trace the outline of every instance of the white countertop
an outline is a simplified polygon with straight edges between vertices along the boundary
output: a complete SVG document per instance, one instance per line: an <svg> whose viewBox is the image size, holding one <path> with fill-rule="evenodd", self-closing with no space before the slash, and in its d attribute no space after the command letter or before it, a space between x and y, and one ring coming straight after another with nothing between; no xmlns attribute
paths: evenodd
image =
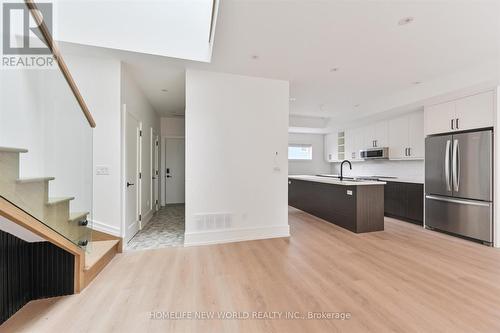
<svg viewBox="0 0 500 333"><path fill-rule="evenodd" d="M379 185L383 185L387 182L379 181L362 181L344 180L340 181L339 179L330 177L325 177L309 175L289 175L288 178L290 179L294 179L306 181L310 181L323 183L336 185L353 186Z"/></svg>
<svg viewBox="0 0 500 333"><path fill-rule="evenodd" d="M413 178L409 177L391 177L375 176L375 179L376 178L385 182L400 182L407 183L424 184L424 180L422 179ZM337 177L340 175L332 174L322 174L322 176L326 176ZM353 178L360 177L374 177L374 176L355 176L350 175L345 177L355 177Z"/></svg>

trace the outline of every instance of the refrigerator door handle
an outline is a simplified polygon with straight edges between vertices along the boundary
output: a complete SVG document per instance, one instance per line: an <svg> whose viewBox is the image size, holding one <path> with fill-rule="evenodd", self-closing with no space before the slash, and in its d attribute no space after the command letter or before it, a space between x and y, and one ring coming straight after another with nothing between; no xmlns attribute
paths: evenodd
<svg viewBox="0 0 500 333"><path fill-rule="evenodd" d="M445 160L444 162L446 183L447 187L447 191L451 191L450 176L450 149L451 141L447 139L446 146Z"/></svg>
<svg viewBox="0 0 500 333"><path fill-rule="evenodd" d="M427 199L440 201L445 202L460 204L476 206L488 207L492 206L490 202L486 202L471 200L459 199L442 197L431 195L426 195L425 198Z"/></svg>
<svg viewBox="0 0 500 333"><path fill-rule="evenodd" d="M456 139L454 139L453 146L452 165L453 183L453 187L455 192L459 191L460 181L460 168L459 163L460 165L459 156L459 141Z"/></svg>

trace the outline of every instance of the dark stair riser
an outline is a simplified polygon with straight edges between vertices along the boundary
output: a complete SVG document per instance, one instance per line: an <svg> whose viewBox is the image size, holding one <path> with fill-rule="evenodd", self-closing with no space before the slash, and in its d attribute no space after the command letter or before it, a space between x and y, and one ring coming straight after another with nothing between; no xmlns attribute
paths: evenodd
<svg viewBox="0 0 500 333"><path fill-rule="evenodd" d="M74 294L74 256L67 252L48 242L41 242L29 243L0 230L0 296L1 300L0 307L0 324L6 320L31 300Z"/></svg>

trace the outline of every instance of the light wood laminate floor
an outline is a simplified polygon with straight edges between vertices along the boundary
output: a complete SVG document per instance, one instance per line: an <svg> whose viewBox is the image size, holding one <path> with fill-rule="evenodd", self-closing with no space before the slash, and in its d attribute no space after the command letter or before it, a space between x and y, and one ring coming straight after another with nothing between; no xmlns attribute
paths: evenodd
<svg viewBox="0 0 500 333"><path fill-rule="evenodd" d="M425 230L420 227L391 219L386 219L386 231L358 235L294 209L289 210L292 238L265 240L186 248L169 248L125 253L117 256L82 294L59 298L31 302L1 327L2 332L288 332L500 332L500 250ZM150 311L244 311L349 312L352 319L346 320L150 320Z"/></svg>

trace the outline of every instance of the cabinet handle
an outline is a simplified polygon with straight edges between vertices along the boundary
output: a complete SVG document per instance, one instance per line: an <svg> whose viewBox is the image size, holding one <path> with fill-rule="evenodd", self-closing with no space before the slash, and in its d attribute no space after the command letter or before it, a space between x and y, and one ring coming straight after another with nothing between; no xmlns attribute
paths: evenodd
<svg viewBox="0 0 500 333"><path fill-rule="evenodd" d="M374 143L374 147L377 147L377 140L375 140Z"/></svg>
<svg viewBox="0 0 500 333"><path fill-rule="evenodd" d="M408 147L408 156L411 156L411 149L412 148Z"/></svg>
<svg viewBox="0 0 500 333"><path fill-rule="evenodd" d="M327 155L329 156L329 160L333 159L332 158L332 154Z"/></svg>
<svg viewBox="0 0 500 333"><path fill-rule="evenodd" d="M456 118L456 129L459 129L459 118Z"/></svg>
<svg viewBox="0 0 500 333"><path fill-rule="evenodd" d="M454 127L454 119L452 119L451 122L451 128L453 131Z"/></svg>
<svg viewBox="0 0 500 333"><path fill-rule="evenodd" d="M405 156L408 156L408 148L405 148Z"/></svg>

